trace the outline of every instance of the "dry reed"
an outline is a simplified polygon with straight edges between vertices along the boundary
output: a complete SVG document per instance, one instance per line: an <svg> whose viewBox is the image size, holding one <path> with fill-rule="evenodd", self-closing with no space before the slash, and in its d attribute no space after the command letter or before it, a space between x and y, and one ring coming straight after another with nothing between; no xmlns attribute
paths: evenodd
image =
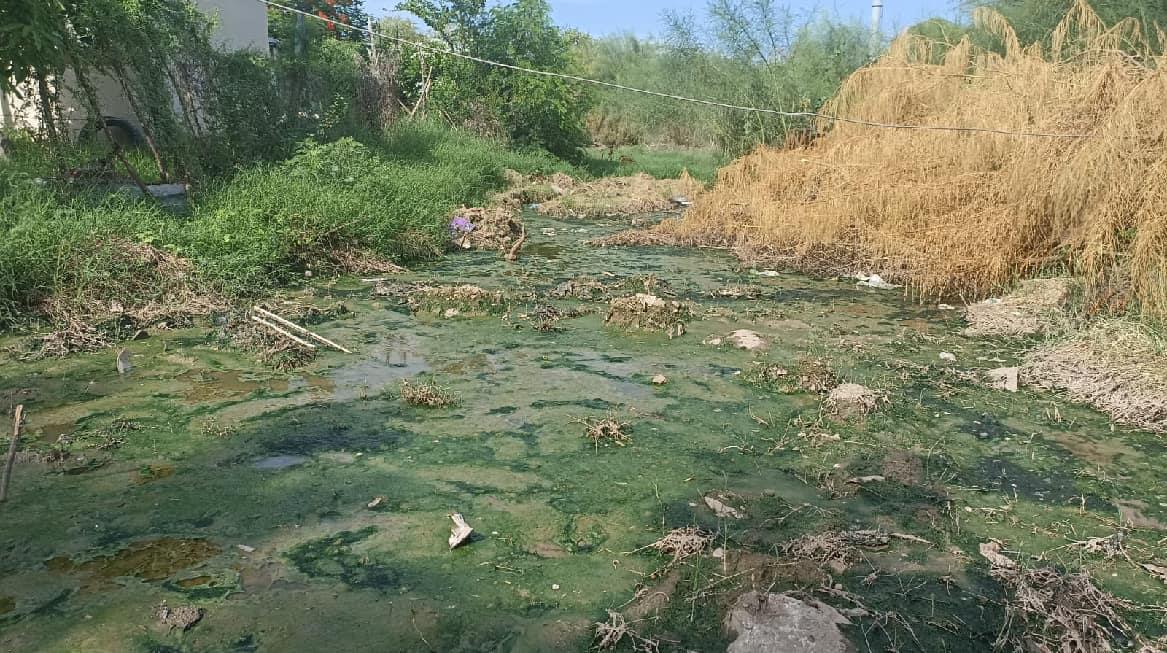
<svg viewBox="0 0 1167 653"><path fill-rule="evenodd" d="M716 183L684 217L663 223L656 231L684 243L734 246L795 267L818 269L838 267L879 272L884 278L904 283L919 297L981 298L1045 267L1063 265L1089 279L1088 293L1111 293L1117 278L1130 301L1116 302L1158 317L1167 317L1167 218L1167 151L1161 145L1167 134L1167 55L1152 51L1132 20L1108 28L1083 0L1077 2L1053 35L1052 45L1021 47L1013 30L999 14L979 9L975 20L1006 44L1004 55L980 49L966 39L956 44L937 43L909 33L899 38L880 61L853 74L824 112L876 122L1083 135L1070 138L1043 138L982 133L877 128L853 124L820 125L831 130L807 150L761 148L722 170ZM1133 47L1143 48L1141 57L1124 53ZM835 257L824 266L823 251Z"/></svg>

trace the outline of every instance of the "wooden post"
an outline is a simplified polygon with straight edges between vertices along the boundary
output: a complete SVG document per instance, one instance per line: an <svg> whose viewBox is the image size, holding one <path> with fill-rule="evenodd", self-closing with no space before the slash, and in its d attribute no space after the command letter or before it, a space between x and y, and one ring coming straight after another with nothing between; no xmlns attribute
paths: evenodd
<svg viewBox="0 0 1167 653"><path fill-rule="evenodd" d="M6 502L7 494L12 472L14 465L22 426L23 416L23 405L18 405L15 410L13 433L8 453L6 459L2 477L0 477L0 503Z"/></svg>

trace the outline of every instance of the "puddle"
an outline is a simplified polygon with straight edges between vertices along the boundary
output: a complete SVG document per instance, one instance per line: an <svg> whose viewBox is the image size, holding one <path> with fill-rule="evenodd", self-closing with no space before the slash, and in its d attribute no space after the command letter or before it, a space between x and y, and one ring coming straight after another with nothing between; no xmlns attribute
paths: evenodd
<svg viewBox="0 0 1167 653"><path fill-rule="evenodd" d="M245 396L261 391L276 392L284 392L288 390L288 381L281 379L264 379L246 378L241 374L233 372L200 370L194 369L177 376L176 380L187 385L188 389L183 394L189 402L203 402Z"/></svg>
<svg viewBox="0 0 1167 653"><path fill-rule="evenodd" d="M306 457L293 455L277 455L260 459L255 461L252 466L256 469L265 470L281 470L302 464L308 460Z"/></svg>

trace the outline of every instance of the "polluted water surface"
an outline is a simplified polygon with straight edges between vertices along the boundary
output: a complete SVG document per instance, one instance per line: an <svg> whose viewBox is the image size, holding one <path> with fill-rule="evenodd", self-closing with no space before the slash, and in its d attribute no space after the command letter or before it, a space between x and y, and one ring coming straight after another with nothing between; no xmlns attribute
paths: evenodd
<svg viewBox="0 0 1167 653"><path fill-rule="evenodd" d="M1098 413L1023 387L1017 394L994 390L982 378L992 368L1016 364L1024 344L962 336L959 313L911 303L898 292L782 273L755 275L723 251L639 247L598 249L583 242L629 227L632 219L579 223L525 215L530 250L509 264L495 252L462 252L395 276L380 287L351 278L317 283L296 301L346 305L347 312L311 328L356 353L328 351L291 373L270 369L190 328L127 344L135 369L120 380L105 351L42 362L4 362L0 398L22 400L41 429L16 467L10 500L0 508L0 651L584 651L609 644L616 650L720 651L739 637L726 623L758 622L763 612L743 616L743 601L771 593L830 606L843 641L858 651L980 651L1062 641L1059 614L1077 614L1076 597L1113 596L1117 622L1102 627L1116 647L1160 638L1167 583L1149 569L1166 567L1167 448L1153 435L1114 427ZM202 617L185 629L158 625L160 604L198 611ZM448 542L455 512L474 532L454 550ZM734 345L743 330L757 336L753 350ZM1049 600L1018 604L1022 589ZM62 473L97 460L91 472ZM419 294L443 285L466 289Z"/></svg>

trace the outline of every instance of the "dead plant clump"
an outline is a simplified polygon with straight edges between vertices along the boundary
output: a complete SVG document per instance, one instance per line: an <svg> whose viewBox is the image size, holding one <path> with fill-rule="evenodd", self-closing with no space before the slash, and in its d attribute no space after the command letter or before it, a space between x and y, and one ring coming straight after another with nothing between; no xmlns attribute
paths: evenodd
<svg viewBox="0 0 1167 653"><path fill-rule="evenodd" d="M1071 401L1089 404L1108 414L1116 422L1160 433L1167 433L1167 342L1153 334L1149 328L1130 322L1114 320L1100 323L1087 330L1064 339L1047 342L1028 353L1019 374L1026 384L1046 389L1065 392Z"/></svg>
<svg viewBox="0 0 1167 653"><path fill-rule="evenodd" d="M1007 625L999 635L998 647L1002 649L1009 647L1040 653L1058 653L1066 651L1109 651L1126 648L1135 639L1135 632L1119 612L1135 606L1097 587L1087 572L1065 573L1051 567L1024 569L1011 559L999 552L999 547L991 543L980 546L991 565L991 576L1007 589L1006 609Z"/></svg>
<svg viewBox="0 0 1167 653"><path fill-rule="evenodd" d="M828 567L839 574L862 558L860 548L877 549L887 548L892 538L888 533L876 530L856 530L854 531L835 531L803 535L782 545L780 549L784 556L796 560L809 560Z"/></svg>
<svg viewBox="0 0 1167 653"><path fill-rule="evenodd" d="M399 395L403 401L412 406L430 408L443 408L458 404L458 397L449 390L431 381L421 381L411 382L407 380L402 380Z"/></svg>
<svg viewBox="0 0 1167 653"><path fill-rule="evenodd" d="M595 648L599 650L610 650L614 649L626 640L630 642L631 650L635 653L656 653L660 650L658 641L642 637L636 631L632 629L623 615L612 610L608 610L608 620L604 622L597 622L594 643Z"/></svg>
<svg viewBox="0 0 1167 653"><path fill-rule="evenodd" d="M670 338L685 334L685 323L694 316L694 308L692 304L666 300L651 294L639 293L631 296L612 299L604 324L617 326L629 331L657 331L667 333Z"/></svg>
<svg viewBox="0 0 1167 653"><path fill-rule="evenodd" d="M146 327L164 329L187 325L196 317L205 317L226 307L227 301L195 278L193 262L149 244L113 237L96 241L83 252L77 252L77 261L61 265L62 276L57 285L58 289L41 304L41 311L57 328L51 333L33 338L15 353L24 360L61 356L80 351L95 351L131 337Z"/></svg>
<svg viewBox="0 0 1167 653"><path fill-rule="evenodd" d="M797 368L797 388L806 392L822 394L830 391L838 385L838 379L828 359L816 357L806 356L799 360Z"/></svg>
<svg viewBox="0 0 1167 653"><path fill-rule="evenodd" d="M508 252L524 233L523 225L514 209L502 207L490 208L463 208L456 211L450 224L452 246L459 249Z"/></svg>
<svg viewBox="0 0 1167 653"><path fill-rule="evenodd" d="M585 241L586 245L597 247L626 247L649 246L685 246L691 244L678 238L674 234L658 232L652 229L632 229Z"/></svg>
<svg viewBox="0 0 1167 653"><path fill-rule="evenodd" d="M1057 331L1066 321L1063 309L1074 288L1074 280L1067 278L1049 278L1023 281L1015 290L1000 298L993 298L968 306L966 310L966 320L969 326L964 330L966 336L1017 336L1047 334Z"/></svg>
<svg viewBox="0 0 1167 653"><path fill-rule="evenodd" d="M471 285L428 286L418 288L408 298L409 308L416 313L428 313L438 315L448 319L459 316L478 317L505 312L504 294L499 291L487 291L480 287Z"/></svg>
<svg viewBox="0 0 1167 653"><path fill-rule="evenodd" d="M1167 55L1151 46L1132 19L1107 27L1084 0L1075 3L1048 43L1023 48L1002 15L983 8L975 12L976 22L1004 43L1004 55L976 47L968 38L948 44L905 32L879 61L854 73L822 112L872 122L1090 136L1045 138L951 131L882 129L847 123L819 125L825 135L808 148L791 151L762 147L720 171L717 182L682 218L663 222L655 232L700 243L744 245L756 252L790 256L791 267L824 250L851 272L867 270L927 298L988 296L1049 265L1063 264L1086 279L1129 279L1129 305L1152 317L1167 317L1167 219L1167 151L1161 144L1167 133ZM1125 54L1131 46L1144 48L1143 57Z"/></svg>
<svg viewBox="0 0 1167 653"><path fill-rule="evenodd" d="M685 171L678 180L658 180L649 175L643 173L627 177L605 178L585 183L577 183L555 198L541 203L537 209L540 214L562 218L589 218L616 215L632 215L664 212L676 208L677 204L673 199L682 197L691 200L699 195L705 188Z"/></svg>
<svg viewBox="0 0 1167 653"><path fill-rule="evenodd" d="M603 298L608 290L605 284L593 278L585 276L580 276L563 282L549 293L553 298L570 298L590 300Z"/></svg>
<svg viewBox="0 0 1167 653"><path fill-rule="evenodd" d="M597 449L602 445L606 447L612 445L623 447L631 442L630 429L630 423L621 421L611 415L603 419L587 418L579 421L585 426L585 437L590 438Z"/></svg>
<svg viewBox="0 0 1167 653"><path fill-rule="evenodd" d="M674 529L661 538L646 547L653 549L663 554L672 556L674 563L704 552L714 540L716 534L694 526Z"/></svg>

